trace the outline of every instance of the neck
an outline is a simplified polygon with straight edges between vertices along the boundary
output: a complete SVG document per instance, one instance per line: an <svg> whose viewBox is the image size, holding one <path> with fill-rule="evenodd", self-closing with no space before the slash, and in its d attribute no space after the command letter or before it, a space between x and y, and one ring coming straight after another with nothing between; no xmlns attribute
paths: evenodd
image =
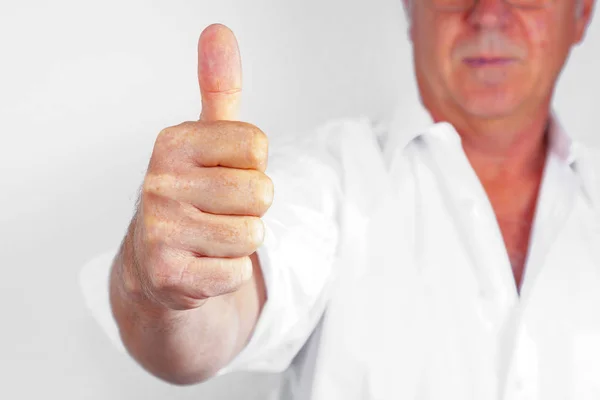
<svg viewBox="0 0 600 400"><path fill-rule="evenodd" d="M496 180L501 178L511 180L534 174L538 174L544 165L547 146L546 134L550 118L549 105L547 104L534 111L528 110L520 115L516 115L494 119L479 118L454 112L445 112L436 108L430 109L431 116L435 122L446 121L451 123L460 135L465 153L479 177L484 181Z"/></svg>

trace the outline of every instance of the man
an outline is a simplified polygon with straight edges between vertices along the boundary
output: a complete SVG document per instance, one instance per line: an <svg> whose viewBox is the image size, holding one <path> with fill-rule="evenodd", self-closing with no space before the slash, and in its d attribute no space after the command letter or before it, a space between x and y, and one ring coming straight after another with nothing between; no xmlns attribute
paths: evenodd
<svg viewBox="0 0 600 400"><path fill-rule="evenodd" d="M112 311L127 351L150 373L175 384L193 384L237 370L286 371L282 399L600 399L600 154L571 141L550 108L555 84L572 47L582 40L592 13L594 0L417 0L407 3L417 82L428 122L418 123L419 108L401 110L383 134L364 120L341 120L271 148L267 175L267 136L254 126L235 121L241 88L240 60L234 35L222 25L211 25L199 39L199 78L203 106L200 120L165 129L157 138L136 213L113 264L110 287Z"/></svg>

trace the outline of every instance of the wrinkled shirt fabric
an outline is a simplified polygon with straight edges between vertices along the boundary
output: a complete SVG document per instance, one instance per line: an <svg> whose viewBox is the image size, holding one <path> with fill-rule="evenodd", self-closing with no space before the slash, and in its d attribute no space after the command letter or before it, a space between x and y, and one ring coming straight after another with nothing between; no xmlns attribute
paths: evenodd
<svg viewBox="0 0 600 400"><path fill-rule="evenodd" d="M277 399L304 400L378 400L401 399L436 400L600 399L600 153L568 136L554 113L549 132L549 147L521 290L517 290L501 232L485 192L462 149L460 137L449 122L433 123L421 105L401 108L388 123L377 124L365 118L335 120L309 132L271 139L268 172L276 187L273 205L264 217L267 230L264 244L258 251L269 296L248 345L219 375L237 371L282 372L283 382ZM99 257L85 267L81 281L88 306L117 347L124 351L108 302L108 273L116 249Z"/></svg>

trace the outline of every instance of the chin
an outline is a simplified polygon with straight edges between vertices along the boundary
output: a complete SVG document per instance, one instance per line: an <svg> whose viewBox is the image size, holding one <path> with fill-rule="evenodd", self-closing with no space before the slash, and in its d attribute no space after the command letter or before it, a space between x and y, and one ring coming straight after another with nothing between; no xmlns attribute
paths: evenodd
<svg viewBox="0 0 600 400"><path fill-rule="evenodd" d="M487 119L494 119L506 117L514 114L523 104L528 97L528 92L532 91L531 82L531 75L514 67L509 67L469 69L462 68L446 78L448 92L458 107L470 116Z"/></svg>
<svg viewBox="0 0 600 400"><path fill-rule="evenodd" d="M486 119L496 119L506 117L512 115L519 107L522 103L513 91L494 91L491 93L475 93L454 97L458 106L471 116Z"/></svg>

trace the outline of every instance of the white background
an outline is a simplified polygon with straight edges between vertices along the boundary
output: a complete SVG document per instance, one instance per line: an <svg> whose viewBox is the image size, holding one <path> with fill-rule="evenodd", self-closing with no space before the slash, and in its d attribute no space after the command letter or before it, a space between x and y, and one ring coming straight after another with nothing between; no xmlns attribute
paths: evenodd
<svg viewBox="0 0 600 400"><path fill-rule="evenodd" d="M115 1L14 1L0 0L0 399L260 399L277 384L276 377L244 375L225 377L200 386L182 388L170 386L151 377L113 347L84 304L78 280L79 271L90 259L119 245L133 211L133 207L157 133L165 127L196 118L199 113L199 95L196 78L196 45L199 32L210 23L221 22L231 27L239 38L244 67L244 96L242 118L259 126L271 136L316 126L333 117L366 115L375 118L387 117L397 103L416 100L406 26L400 0L285 0ZM556 100L559 115L574 137L600 145L594 118L600 111L596 94L600 89L600 27L593 25L585 44L576 51L561 79Z"/></svg>

